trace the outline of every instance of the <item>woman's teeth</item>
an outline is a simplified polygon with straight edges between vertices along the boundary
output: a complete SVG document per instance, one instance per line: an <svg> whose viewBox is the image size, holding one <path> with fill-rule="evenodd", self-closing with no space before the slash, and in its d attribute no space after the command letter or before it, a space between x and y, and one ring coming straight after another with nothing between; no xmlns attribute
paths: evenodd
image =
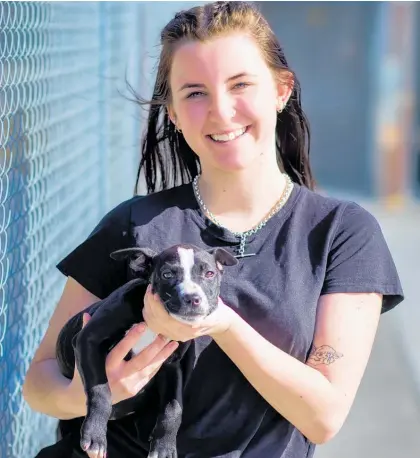
<svg viewBox="0 0 420 458"><path fill-rule="evenodd" d="M230 132L226 134L213 134L209 136L215 141L220 142L226 142L231 141L237 138L245 133L246 129L246 127Z"/></svg>

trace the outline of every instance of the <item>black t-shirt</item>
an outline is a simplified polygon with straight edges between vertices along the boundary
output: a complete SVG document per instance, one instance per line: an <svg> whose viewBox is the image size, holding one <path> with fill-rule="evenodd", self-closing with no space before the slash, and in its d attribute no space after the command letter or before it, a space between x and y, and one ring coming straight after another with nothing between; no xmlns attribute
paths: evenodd
<svg viewBox="0 0 420 458"><path fill-rule="evenodd" d="M319 195L295 183L291 196L282 209L269 220L265 226L249 238L246 250L257 255L239 260L239 265L225 269L221 291L221 298L265 338L284 351L303 362L307 359L313 339L317 306L320 295L339 292L376 292L384 295L382 312L388 311L403 300L403 293L395 266L378 223L372 215L357 204ZM233 363L209 337L202 337L199 359L185 391L183 419L178 438L179 458L263 458L297 458L312 457L315 447L292 425L278 413L259 395ZM131 277L126 264L112 260L109 255L113 250L134 245L148 246L158 251L180 242L191 243L203 247L221 247L236 252L240 241L233 234L212 224L201 212L195 198L192 186L188 184L142 197L135 197L121 204L105 216L88 238L58 265L61 272L72 277L96 296L104 298ZM144 411L128 418L109 422L110 458L147 457L147 440L152 421ZM61 421L63 433L70 431L78 439L80 420ZM111 454L115 443L118 454Z"/></svg>

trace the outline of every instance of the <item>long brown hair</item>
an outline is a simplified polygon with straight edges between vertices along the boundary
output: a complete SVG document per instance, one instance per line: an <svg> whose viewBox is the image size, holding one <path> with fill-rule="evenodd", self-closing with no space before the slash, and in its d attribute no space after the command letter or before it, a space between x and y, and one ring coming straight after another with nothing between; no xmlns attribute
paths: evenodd
<svg viewBox="0 0 420 458"><path fill-rule="evenodd" d="M137 192L141 175L143 172L148 194L177 185L189 182L200 170L199 158L189 146L182 135L175 128L169 117L166 109L171 99L169 80L172 58L176 47L185 41L204 41L233 32L244 32L250 34L259 46L266 61L275 76L279 78L287 74L293 86L292 93L284 110L277 115L276 138L277 162L293 181L313 190L314 182L309 161L310 139L309 124L301 106L301 89L295 74L289 67L280 44L268 23L254 4L247 2L216 2L178 12L161 32L161 51L157 69L157 75L151 100L146 101L133 91L136 101L142 105L146 104L150 105L146 128L141 147L142 156L137 174L135 193Z"/></svg>

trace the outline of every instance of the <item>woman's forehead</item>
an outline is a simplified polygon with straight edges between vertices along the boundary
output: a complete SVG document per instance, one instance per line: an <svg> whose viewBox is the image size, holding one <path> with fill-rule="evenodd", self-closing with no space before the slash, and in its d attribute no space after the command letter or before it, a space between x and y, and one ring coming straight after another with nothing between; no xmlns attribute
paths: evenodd
<svg viewBox="0 0 420 458"><path fill-rule="evenodd" d="M260 53L260 51L253 39L245 35L229 35L229 36L217 38L206 42L200 42L196 41L183 44L176 50L172 62L171 77L173 84L181 86L186 83L191 83L202 82L210 77L213 82L215 78L224 81L231 77L242 73L257 76L265 64Z"/></svg>

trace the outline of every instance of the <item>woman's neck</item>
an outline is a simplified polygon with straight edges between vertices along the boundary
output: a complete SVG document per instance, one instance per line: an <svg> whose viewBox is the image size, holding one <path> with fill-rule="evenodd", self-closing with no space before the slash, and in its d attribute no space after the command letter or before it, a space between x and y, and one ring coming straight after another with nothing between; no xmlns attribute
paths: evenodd
<svg viewBox="0 0 420 458"><path fill-rule="evenodd" d="M286 180L279 168L275 167L269 167L265 170L245 170L233 173L225 173L218 171L205 171L198 182L200 196L207 208L217 219L221 224L231 230L241 232L251 229L263 220L280 199L285 189Z"/></svg>

